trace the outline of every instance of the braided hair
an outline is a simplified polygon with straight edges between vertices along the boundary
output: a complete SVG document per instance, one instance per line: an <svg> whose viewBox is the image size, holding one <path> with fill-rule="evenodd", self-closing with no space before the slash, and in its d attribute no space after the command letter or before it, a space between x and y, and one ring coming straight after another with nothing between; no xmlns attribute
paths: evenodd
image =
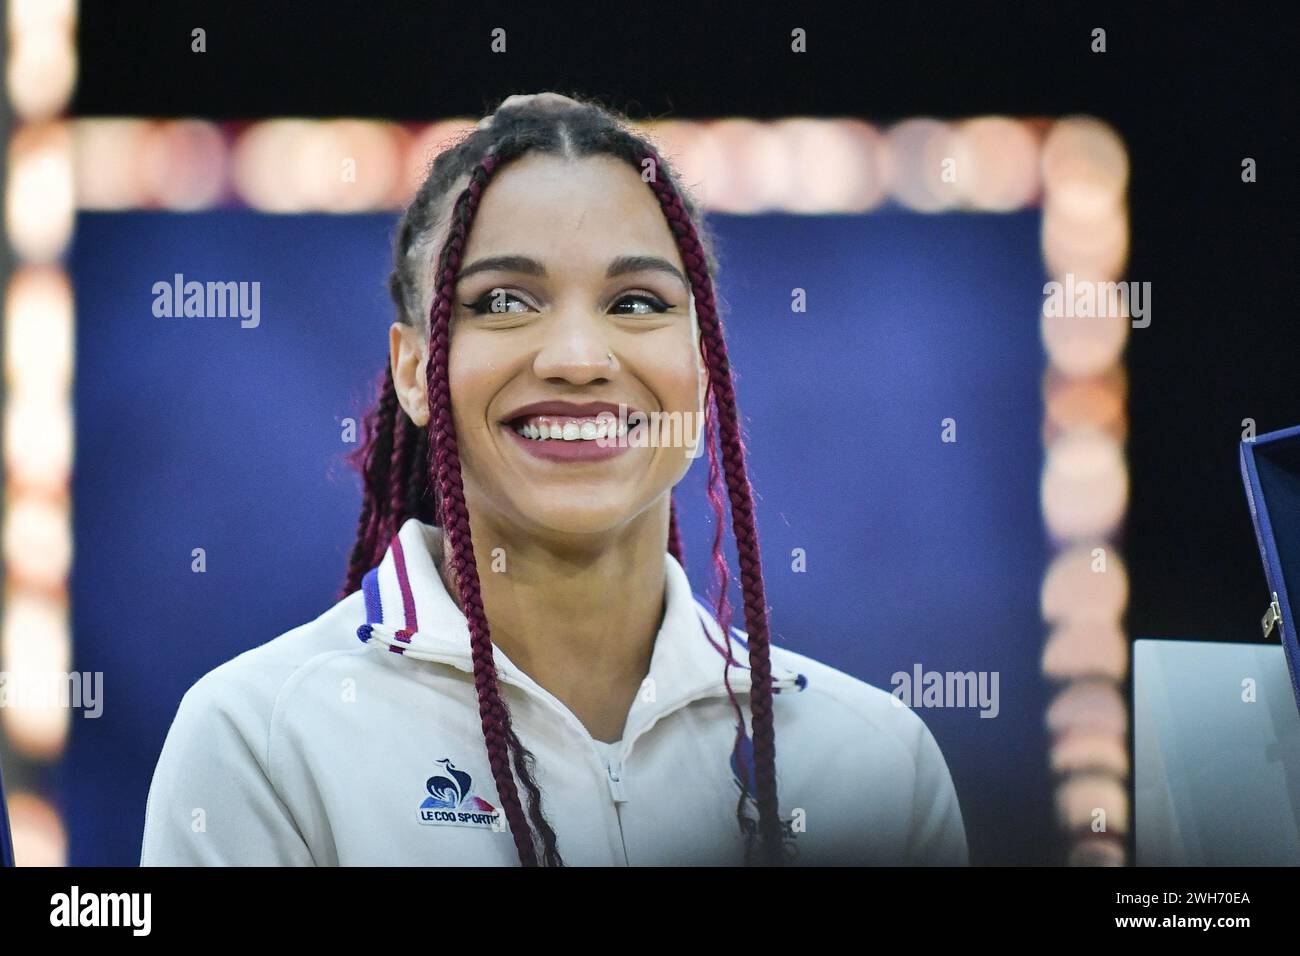
<svg viewBox="0 0 1300 956"><path fill-rule="evenodd" d="M421 327L428 318L428 428L418 427L400 406L390 368L385 371L374 407L364 419L362 443L352 457L362 477L363 500L343 593L356 591L365 573L380 563L393 536L409 517L441 526L450 559L449 574L468 622L480 717L490 769L522 865L564 865L533 778L534 758L517 737L498 685L488 620L483 604L464 493L449 383L450 321L455 287L470 229L485 189L503 166L531 151L575 158L608 154L636 168L658 201L679 250L694 298L700 332L700 350L708 373L705 438L709 454L708 497L718 520L713 543L713 564L717 582L717 613L731 664L729 573L721 542L725 506L729 504L738 557L751 675L752 773L747 764L743 715L727 679L727 689L737 720L734 757L742 783L736 811L750 860L756 836L764 864L782 863L784 835L778 813L769 630L753 504L730 367L711 277L718 268L707 233L695 224L699 214L670 167L650 143L630 131L625 116L587 101L563 104L527 103L501 107L492 118L439 155L400 223L395 244L395 267L388 284L402 322ZM680 563L684 555L675 505L671 505L667 549ZM429 283L435 235L445 230L445 238ZM747 797L757 805L757 823L744 814ZM465 183L446 213L453 186ZM527 792L527 813L520 798L519 786Z"/></svg>

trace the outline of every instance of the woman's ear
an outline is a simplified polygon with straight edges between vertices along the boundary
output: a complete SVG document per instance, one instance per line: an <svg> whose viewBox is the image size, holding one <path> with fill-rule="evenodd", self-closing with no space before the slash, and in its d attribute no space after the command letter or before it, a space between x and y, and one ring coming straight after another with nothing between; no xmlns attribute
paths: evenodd
<svg viewBox="0 0 1300 956"><path fill-rule="evenodd" d="M403 409L417 426L424 427L428 424L429 416L426 372L428 356L426 340L417 328L396 321L390 328L390 367L396 395Z"/></svg>

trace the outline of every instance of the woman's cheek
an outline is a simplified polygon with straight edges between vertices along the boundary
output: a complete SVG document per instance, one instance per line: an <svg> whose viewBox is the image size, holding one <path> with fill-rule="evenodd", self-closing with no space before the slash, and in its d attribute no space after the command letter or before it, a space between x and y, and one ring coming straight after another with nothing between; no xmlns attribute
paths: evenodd
<svg viewBox="0 0 1300 956"><path fill-rule="evenodd" d="M657 384L655 389L664 405L665 411L695 412L699 410L699 388L698 367L689 359L665 365L657 369L654 377Z"/></svg>
<svg viewBox="0 0 1300 956"><path fill-rule="evenodd" d="M495 390L496 363L482 348L478 348L470 336L458 343L453 342L449 365L449 384L453 402L454 423L463 457L473 454L473 445L487 429L486 411L489 401Z"/></svg>
<svg viewBox="0 0 1300 956"><path fill-rule="evenodd" d="M685 326L662 329L643 340L636 356L636 371L661 404L664 411L698 411L701 359L690 328Z"/></svg>

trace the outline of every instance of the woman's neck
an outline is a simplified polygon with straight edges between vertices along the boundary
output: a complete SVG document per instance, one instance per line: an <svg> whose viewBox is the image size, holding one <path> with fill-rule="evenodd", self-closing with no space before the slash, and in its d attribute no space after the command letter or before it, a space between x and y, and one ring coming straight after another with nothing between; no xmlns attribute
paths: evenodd
<svg viewBox="0 0 1300 956"><path fill-rule="evenodd" d="M586 542L582 548L563 547L540 539L505 535L490 522L470 520L481 594L493 641L515 665L567 706L598 740L614 741L621 737L627 713L648 672L655 639L662 622L666 598L665 559L669 502L666 498L605 539ZM445 556L442 564L444 579L458 604L460 599L449 571L451 564Z"/></svg>

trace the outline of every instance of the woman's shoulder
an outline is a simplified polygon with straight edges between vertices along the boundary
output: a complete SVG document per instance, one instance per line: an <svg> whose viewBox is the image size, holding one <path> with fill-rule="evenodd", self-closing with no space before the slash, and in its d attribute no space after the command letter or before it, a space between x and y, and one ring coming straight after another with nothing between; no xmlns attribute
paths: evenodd
<svg viewBox="0 0 1300 956"><path fill-rule="evenodd" d="M918 864L967 865L969 858L960 806L947 762L934 736L920 715L894 694L811 657L773 645L773 664L803 675L803 689L794 697L805 706L791 706L777 716L778 752L794 750L794 769L804 768L820 787L832 779L842 792L862 794L888 780L888 792L876 793L875 809L888 816L887 806L893 806L898 820L907 819L906 861ZM780 745L781 738L795 736L795 748ZM823 770L831 763L838 769L828 777Z"/></svg>
<svg viewBox="0 0 1300 956"><path fill-rule="evenodd" d="M365 648L356 638L356 626L365 617L359 592L343 599L319 617L232 658L200 677L182 697L158 758L149 793L141 858L143 865L308 865L314 860L283 797L283 757L277 754L277 715L284 713L282 705L300 678L323 662ZM210 814L218 829L211 835L194 825L201 819L206 827Z"/></svg>
<svg viewBox="0 0 1300 956"><path fill-rule="evenodd" d="M798 697L814 706L824 731L853 739L866 732L894 739L913 755L928 746L933 738L923 719L895 694L807 655L773 643L771 653L773 665L798 674L801 679Z"/></svg>

